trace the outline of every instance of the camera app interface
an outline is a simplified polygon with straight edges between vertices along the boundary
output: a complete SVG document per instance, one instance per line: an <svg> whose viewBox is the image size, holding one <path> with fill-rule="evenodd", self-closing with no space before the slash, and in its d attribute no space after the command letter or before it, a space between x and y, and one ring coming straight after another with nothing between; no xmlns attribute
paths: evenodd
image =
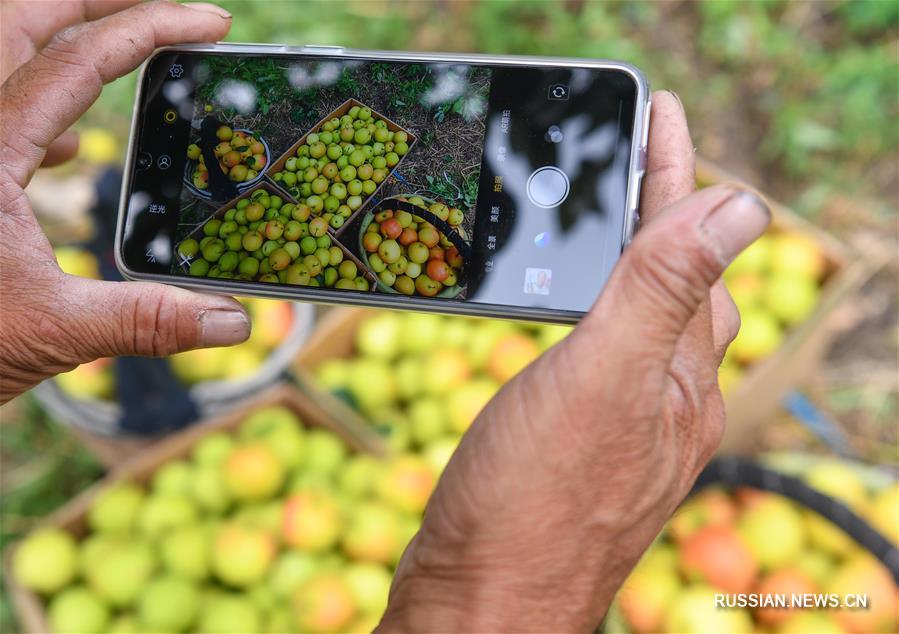
<svg viewBox="0 0 899 634"><path fill-rule="evenodd" d="M327 58L181 54L160 55L147 71L124 241L125 263L138 271L223 280L513 306L585 312L598 294L621 249L636 86L626 73L583 69L408 63Z"/></svg>

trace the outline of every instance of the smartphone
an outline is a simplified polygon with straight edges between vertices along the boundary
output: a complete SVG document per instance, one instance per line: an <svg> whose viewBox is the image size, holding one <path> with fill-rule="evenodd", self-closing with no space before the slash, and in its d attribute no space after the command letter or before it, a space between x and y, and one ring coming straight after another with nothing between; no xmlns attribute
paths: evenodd
<svg viewBox="0 0 899 634"><path fill-rule="evenodd" d="M645 168L650 106L649 85L641 72L626 63L594 60L349 50L341 47L215 44L158 49L141 69L126 163L115 249L118 268L126 279L159 281L208 292L562 323L575 323L592 305L637 226L640 184Z"/></svg>

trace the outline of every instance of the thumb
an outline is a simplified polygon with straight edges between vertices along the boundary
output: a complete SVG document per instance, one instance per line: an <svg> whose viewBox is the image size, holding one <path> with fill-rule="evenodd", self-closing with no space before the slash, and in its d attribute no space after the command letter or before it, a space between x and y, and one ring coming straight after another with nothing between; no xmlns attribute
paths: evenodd
<svg viewBox="0 0 899 634"><path fill-rule="evenodd" d="M85 358L128 355L147 356L164 356L195 348L233 345L246 340L251 330L249 318L241 304L232 298L200 294L172 286L137 282L102 282L67 276L65 294L70 300L67 305L67 323L70 327L69 337L75 349Z"/></svg>
<svg viewBox="0 0 899 634"><path fill-rule="evenodd" d="M614 358L633 359L635 354L659 367L655 362L669 363L680 337L702 302L708 299L710 289L730 262L745 248L763 234L770 221L770 213L766 204L751 191L723 184L696 192L670 206L641 231L624 254L593 310L585 319L588 329L597 329L606 344L623 355Z"/></svg>

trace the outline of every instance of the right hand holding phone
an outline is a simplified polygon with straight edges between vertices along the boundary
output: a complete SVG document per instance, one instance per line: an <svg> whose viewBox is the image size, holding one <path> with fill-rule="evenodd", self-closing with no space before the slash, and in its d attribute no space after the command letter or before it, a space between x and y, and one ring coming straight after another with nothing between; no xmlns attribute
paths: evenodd
<svg viewBox="0 0 899 634"><path fill-rule="evenodd" d="M592 631L599 623L620 584L687 492L721 439L724 427L724 408L716 371L739 326L738 312L719 278L725 267L742 250L763 233L771 218L765 204L752 193L734 186L718 186L694 192L694 152L682 106L672 92L654 94L648 168L643 187L643 228L628 248L592 310L569 336L506 385L475 420L447 467L427 507L422 529L406 550L395 577L381 631Z"/></svg>

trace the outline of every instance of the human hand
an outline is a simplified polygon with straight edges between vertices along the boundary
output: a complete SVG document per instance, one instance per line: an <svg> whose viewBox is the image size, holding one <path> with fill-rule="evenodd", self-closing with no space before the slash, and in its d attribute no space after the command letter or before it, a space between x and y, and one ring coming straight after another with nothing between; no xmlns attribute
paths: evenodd
<svg viewBox="0 0 899 634"><path fill-rule="evenodd" d="M429 501L421 530L408 547L398 568L380 631L594 631L623 580L684 496L720 441L724 425L724 406L717 382L717 367L739 327L739 315L719 277L728 263L763 232L770 221L767 206L754 195L734 186L717 186L694 193L693 149L681 104L670 92L654 94L648 169L643 186L641 211L645 225L626 251L597 302L573 332L505 386L485 408L464 437Z"/></svg>
<svg viewBox="0 0 899 634"><path fill-rule="evenodd" d="M214 41L226 35L232 22L227 11L206 3L177 4L163 1L135 5L135 0L71 0L59 2L4 2L1 6L3 56L0 95L0 156L0 234L6 247L0 253L0 404L48 377L99 357L121 355L164 355L192 348L235 344L248 338L251 324L239 303L230 298L207 296L157 284L100 282L66 275L57 265L50 245L34 217L24 189L41 163L54 164L71 157L77 148L77 138L67 130L99 96L102 86L136 68L156 47L186 42Z"/></svg>

